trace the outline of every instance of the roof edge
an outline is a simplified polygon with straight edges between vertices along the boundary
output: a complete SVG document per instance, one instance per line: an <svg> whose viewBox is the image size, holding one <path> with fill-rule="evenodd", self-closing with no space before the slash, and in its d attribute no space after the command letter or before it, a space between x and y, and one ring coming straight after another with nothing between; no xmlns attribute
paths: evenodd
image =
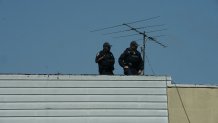
<svg viewBox="0 0 218 123"><path fill-rule="evenodd" d="M206 85L202 84L173 84L168 82L167 85L167 87L172 88L176 87L183 88L218 88L218 85L211 85L207 84L209 85L205 84Z"/></svg>
<svg viewBox="0 0 218 123"><path fill-rule="evenodd" d="M132 80L149 81L171 81L171 77L169 76L163 75L157 76L159 75L152 75L138 76L134 76L116 75L104 75L84 74L80 75L68 74L0 74L0 80L30 80L28 79L35 80L118 80Z"/></svg>

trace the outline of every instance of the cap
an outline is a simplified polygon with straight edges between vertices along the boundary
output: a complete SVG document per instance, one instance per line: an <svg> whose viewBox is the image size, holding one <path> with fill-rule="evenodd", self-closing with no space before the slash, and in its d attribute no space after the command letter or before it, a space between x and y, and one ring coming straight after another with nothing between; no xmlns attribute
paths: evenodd
<svg viewBox="0 0 218 123"><path fill-rule="evenodd" d="M130 44L130 46L138 46L137 42L136 41L132 41Z"/></svg>
<svg viewBox="0 0 218 123"><path fill-rule="evenodd" d="M107 42L106 41L103 45L103 47L111 47L111 45Z"/></svg>

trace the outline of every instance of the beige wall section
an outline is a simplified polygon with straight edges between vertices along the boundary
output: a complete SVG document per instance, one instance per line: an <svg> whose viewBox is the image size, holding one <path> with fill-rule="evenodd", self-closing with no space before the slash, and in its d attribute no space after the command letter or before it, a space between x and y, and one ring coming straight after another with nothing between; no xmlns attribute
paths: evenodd
<svg viewBox="0 0 218 123"><path fill-rule="evenodd" d="M193 88L182 87L178 87L183 103L185 107L191 123L218 123L218 88L208 88L210 87L204 88L197 88L193 87ZM168 87L168 101L169 119L170 123L189 123L186 116L177 92L176 88L172 87Z"/></svg>

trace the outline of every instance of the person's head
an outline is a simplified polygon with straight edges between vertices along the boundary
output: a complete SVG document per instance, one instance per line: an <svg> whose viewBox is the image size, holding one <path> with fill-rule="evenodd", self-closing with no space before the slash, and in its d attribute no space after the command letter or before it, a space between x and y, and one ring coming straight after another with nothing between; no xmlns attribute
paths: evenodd
<svg viewBox="0 0 218 123"><path fill-rule="evenodd" d="M109 52L111 48L111 45L107 42L106 41L103 45L103 49L105 52Z"/></svg>
<svg viewBox="0 0 218 123"><path fill-rule="evenodd" d="M138 45L136 41L132 41L130 44L130 49L135 51L136 50L137 50Z"/></svg>

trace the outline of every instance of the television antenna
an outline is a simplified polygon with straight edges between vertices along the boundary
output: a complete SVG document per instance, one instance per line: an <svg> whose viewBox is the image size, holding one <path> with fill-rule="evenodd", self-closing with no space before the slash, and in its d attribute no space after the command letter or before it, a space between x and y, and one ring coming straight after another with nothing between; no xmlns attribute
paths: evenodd
<svg viewBox="0 0 218 123"><path fill-rule="evenodd" d="M150 31L141 31L138 29L143 29L147 28L156 27L164 26L166 24L153 25L141 27L134 27L131 25L137 23L151 20L159 18L161 16L154 16L156 17L152 17L147 19L135 21L121 24L113 26L107 27L102 28L93 30L89 32L95 32L107 30L109 29L116 28L124 26L128 28L127 30L122 30L106 33L102 34L105 35L109 35L119 33L130 31L132 31L136 32L136 34L120 36L118 37L113 37L116 38L120 38L127 37L131 36L140 35L143 37L143 46L141 47L142 57L142 58L145 66L145 58L147 58L145 52L145 47L148 40L150 40L163 47L164 48L168 47L167 46L160 42L155 38L163 36L165 35L154 36L150 37L147 33L162 31L166 30L167 29L162 29ZM142 75L145 75L145 71L144 69Z"/></svg>

